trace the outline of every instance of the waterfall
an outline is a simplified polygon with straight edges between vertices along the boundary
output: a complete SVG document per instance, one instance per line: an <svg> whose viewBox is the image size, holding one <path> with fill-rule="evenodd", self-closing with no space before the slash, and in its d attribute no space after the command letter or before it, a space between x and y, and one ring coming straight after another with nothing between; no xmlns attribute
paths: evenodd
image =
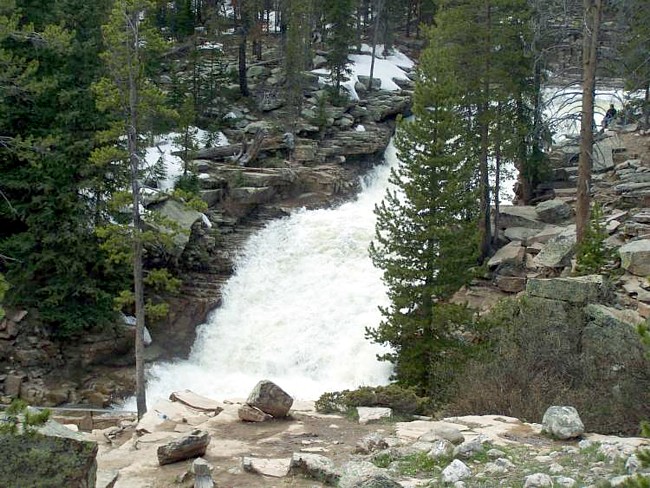
<svg viewBox="0 0 650 488"><path fill-rule="evenodd" d="M377 307L388 303L380 271L373 266L368 254L368 246L374 235L374 205L384 197L391 166L397 163L396 151L392 143L385 152L386 163L378 166L364 179L362 191L355 200L332 209L297 211L288 217L270 222L248 240L236 264L235 272L222 291L223 303L197 331L197 338L187 361L154 364L148 371L148 398L150 404L176 390L187 389L219 400L246 397L258 380L267 379L275 382L297 399L315 399L325 392L387 383L391 368L389 363L377 361L376 355L386 351L365 338L365 327L377 327L382 317Z"/></svg>

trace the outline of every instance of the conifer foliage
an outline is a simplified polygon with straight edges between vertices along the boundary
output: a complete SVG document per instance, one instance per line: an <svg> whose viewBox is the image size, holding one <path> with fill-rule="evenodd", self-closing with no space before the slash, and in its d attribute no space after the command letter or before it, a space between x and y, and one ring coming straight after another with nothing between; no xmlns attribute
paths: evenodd
<svg viewBox="0 0 650 488"><path fill-rule="evenodd" d="M461 359L464 344L458 333L461 328L471 324L471 316L461 307L450 305L446 300L470 278L470 268L476 263L477 197L473 180L474 169L456 135L462 128L462 120L457 117L453 106L444 102L456 97L457 84L432 83L432 75L446 68L433 47L423 53L414 102L415 121L400 124L397 143L401 165L391 173L390 183L394 186L375 210L377 217L376 236L369 252L375 265L384 271L383 279L387 286L390 306L381 310L384 319L377 329L367 331L369 337L376 342L390 345L394 351L382 357L395 364L395 378L401 383L418 388L420 392L441 397L454 365Z"/></svg>

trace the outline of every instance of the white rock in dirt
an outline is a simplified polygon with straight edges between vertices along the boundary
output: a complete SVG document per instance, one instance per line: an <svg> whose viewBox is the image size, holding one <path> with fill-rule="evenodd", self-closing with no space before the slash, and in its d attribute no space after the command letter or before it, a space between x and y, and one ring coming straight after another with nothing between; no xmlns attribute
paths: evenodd
<svg viewBox="0 0 650 488"><path fill-rule="evenodd" d="M552 406L548 408L543 417L542 426L543 431L558 439L568 439L578 437L584 433L584 425L580 418L576 409L571 406Z"/></svg>
<svg viewBox="0 0 650 488"><path fill-rule="evenodd" d="M367 424L373 421L377 421L383 419L389 419L392 415L392 409L383 407L357 407L357 411L359 418L359 424Z"/></svg>
<svg viewBox="0 0 650 488"><path fill-rule="evenodd" d="M242 467L244 471L272 477L286 477L289 471L291 460L287 459L255 458L251 457L244 457L242 460Z"/></svg>
<svg viewBox="0 0 650 488"><path fill-rule="evenodd" d="M578 483L572 478L563 476L559 476L554 479L555 484L561 487L568 488L573 488Z"/></svg>
<svg viewBox="0 0 650 488"><path fill-rule="evenodd" d="M469 478L471 475L471 470L461 461L455 458L442 472L442 481L445 483L454 483Z"/></svg>
<svg viewBox="0 0 650 488"><path fill-rule="evenodd" d="M439 439L434 441L431 448L427 454L429 458L436 459L443 457L447 457L453 455L454 449L454 445L449 441L445 439Z"/></svg>
<svg viewBox="0 0 650 488"><path fill-rule="evenodd" d="M301 474L328 484L337 484L341 476L340 472L335 466L332 460L324 456L316 454L300 453L294 453L291 460L289 472Z"/></svg>
<svg viewBox="0 0 650 488"><path fill-rule="evenodd" d="M530 475L525 478L524 488L531 488L554 487L553 480L548 474L540 473L536 473L531 475Z"/></svg>
<svg viewBox="0 0 650 488"><path fill-rule="evenodd" d="M465 439L459 428L457 426L443 422L432 422L431 427L427 432L419 437L418 440L426 442L432 442L440 439L444 439L454 444L461 444Z"/></svg>

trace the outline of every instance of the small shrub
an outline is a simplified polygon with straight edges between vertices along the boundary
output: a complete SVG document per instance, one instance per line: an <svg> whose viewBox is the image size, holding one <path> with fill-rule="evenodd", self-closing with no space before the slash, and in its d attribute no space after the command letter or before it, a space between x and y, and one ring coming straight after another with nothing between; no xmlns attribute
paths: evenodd
<svg viewBox="0 0 650 488"><path fill-rule="evenodd" d="M369 407L387 407L392 409L395 415L403 415L426 414L429 403L428 398L418 397L412 388L405 388L396 384L386 386L368 387L362 387L356 390L346 390L338 392L329 392L322 394L315 404L317 411L324 413L343 413L360 406Z"/></svg>
<svg viewBox="0 0 650 488"><path fill-rule="evenodd" d="M603 216L603 210L601 204L595 203L591 211L591 216L587 227L585 233L583 241L578 247L576 255L577 257L576 274L581 275L598 274L602 273L606 266L611 260L613 256L612 250L605 245L605 240L608 236L607 232L602 222Z"/></svg>

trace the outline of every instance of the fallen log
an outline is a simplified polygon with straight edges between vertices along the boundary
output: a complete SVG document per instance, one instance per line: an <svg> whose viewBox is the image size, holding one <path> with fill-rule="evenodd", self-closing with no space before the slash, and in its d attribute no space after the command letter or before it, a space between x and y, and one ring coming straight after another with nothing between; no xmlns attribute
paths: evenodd
<svg viewBox="0 0 650 488"><path fill-rule="evenodd" d="M240 143L230 144L231 145L208 148L200 150L195 153L195 159L222 160L235 156L243 152L243 144ZM269 151L286 150L287 146L281 137L274 137L270 138L264 138L259 147L259 151Z"/></svg>
<svg viewBox="0 0 650 488"><path fill-rule="evenodd" d="M186 459L201 456L205 454L208 445L210 441L210 437L207 431L197 429L193 431L188 435L175 440L164 445L159 446L157 450L157 456L159 465L171 464Z"/></svg>

